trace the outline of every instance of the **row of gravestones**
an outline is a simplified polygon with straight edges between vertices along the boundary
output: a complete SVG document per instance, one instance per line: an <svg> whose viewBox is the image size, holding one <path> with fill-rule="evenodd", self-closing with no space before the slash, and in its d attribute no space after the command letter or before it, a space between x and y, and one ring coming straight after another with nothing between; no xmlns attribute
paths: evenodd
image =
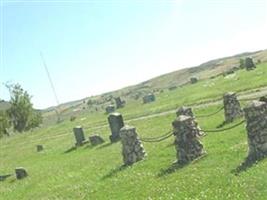
<svg viewBox="0 0 267 200"><path fill-rule="evenodd" d="M245 113L248 144L248 155L247 160L254 161L262 158L267 155L267 101L254 101L242 111L240 104L235 93L226 93L223 98L225 121L227 122L231 122ZM172 122L173 130L173 134L175 137L175 145L177 161L180 164L186 164L200 157L206 153L202 144L199 139L204 133L199 126L195 118L191 108L186 107L182 107L176 111L177 118ZM136 131L135 127L124 125L123 116L119 113L113 113L109 115L108 120L111 131L110 141L113 142L117 141L121 139L123 161L125 165L130 165L143 159L146 155L146 153L142 143ZM73 129L76 142L76 146L80 146L86 143L82 127L76 127ZM105 141L99 136L92 136L88 138L92 144L99 144ZM26 177L27 173L25 169L21 168L16 168L16 174L18 179ZM37 151L43 150L43 146L39 145L37 147ZM95 138L99 142L93 143L90 138Z"/></svg>
<svg viewBox="0 0 267 200"><path fill-rule="evenodd" d="M115 98L116 106L116 107L113 105L108 105L106 108L106 113L111 114L109 113L114 113L116 109L124 107L125 103L126 102L120 99L122 98L119 97ZM155 95L151 93L148 94L143 97L143 103L145 104L153 102L156 100Z"/></svg>

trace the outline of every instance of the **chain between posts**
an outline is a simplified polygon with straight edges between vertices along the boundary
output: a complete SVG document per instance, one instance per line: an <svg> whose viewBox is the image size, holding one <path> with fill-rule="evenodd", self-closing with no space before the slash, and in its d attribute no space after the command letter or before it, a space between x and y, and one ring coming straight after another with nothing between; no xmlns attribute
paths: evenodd
<svg viewBox="0 0 267 200"><path fill-rule="evenodd" d="M174 131L171 130L169 131L165 134L157 137L145 138L140 138L141 141L146 142L159 142L164 140L172 136L173 134L172 132Z"/></svg>
<svg viewBox="0 0 267 200"><path fill-rule="evenodd" d="M212 113L205 115L197 115L196 118L200 118L209 117L214 115L218 113L224 109L224 106L221 107L221 108L213 113Z"/></svg>
<svg viewBox="0 0 267 200"><path fill-rule="evenodd" d="M224 131L233 129L243 124L246 120L242 120L242 121L230 127L229 127L222 129L212 129L208 130L210 129L204 130L206 129L200 129L204 132L210 133L209 132L211 133L214 132L223 132Z"/></svg>

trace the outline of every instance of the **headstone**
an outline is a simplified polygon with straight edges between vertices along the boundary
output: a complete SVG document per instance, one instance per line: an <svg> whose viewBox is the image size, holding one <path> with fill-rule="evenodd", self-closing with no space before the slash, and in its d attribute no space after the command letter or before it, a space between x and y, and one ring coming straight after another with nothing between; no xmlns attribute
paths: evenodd
<svg viewBox="0 0 267 200"><path fill-rule="evenodd" d="M15 169L16 178L18 179L22 179L28 176L28 175L25 169L21 167L19 167Z"/></svg>
<svg viewBox="0 0 267 200"><path fill-rule="evenodd" d="M84 144L85 140L83 129L81 126L75 126L77 127L73 128L74 135L76 140L76 144L74 145L79 146L80 146Z"/></svg>
<svg viewBox="0 0 267 200"><path fill-rule="evenodd" d="M200 136L199 130L196 123L192 117L183 115L181 115L172 123L174 130L173 134L175 135L175 147L177 152L176 156L179 164L186 164L196 159L206 153L205 152L205 151L202 144L199 140L199 134Z"/></svg>
<svg viewBox="0 0 267 200"><path fill-rule="evenodd" d="M254 63L252 58L251 57L247 57L245 60L245 66L246 70L252 70L256 68L256 65Z"/></svg>
<svg viewBox="0 0 267 200"><path fill-rule="evenodd" d="M197 83L198 82L198 78L196 77L191 77L190 80L191 84Z"/></svg>
<svg viewBox="0 0 267 200"><path fill-rule="evenodd" d="M260 97L259 101L266 102L267 104L267 96L264 96Z"/></svg>
<svg viewBox="0 0 267 200"><path fill-rule="evenodd" d="M120 131L120 135L122 144L122 149L123 161L125 165L130 165L141 160L143 160L146 154L143 146L139 138L135 127L125 125Z"/></svg>
<svg viewBox="0 0 267 200"><path fill-rule="evenodd" d="M154 100L156 99L154 94L149 94L143 97L143 102L144 104L152 102L156 101Z"/></svg>
<svg viewBox="0 0 267 200"><path fill-rule="evenodd" d="M235 119L242 116L243 114L243 112L240 105L239 100L238 102L236 94L232 92L227 92L229 93L225 93L223 97L224 108L225 122L231 122Z"/></svg>
<svg viewBox="0 0 267 200"><path fill-rule="evenodd" d="M191 107L190 107L183 106L179 108L176 112L176 116L179 117L180 115L184 115L192 117L194 117L193 112Z"/></svg>
<svg viewBox="0 0 267 200"><path fill-rule="evenodd" d="M108 105L106 108L106 113L111 114L109 113L115 112L115 106L113 105Z"/></svg>
<svg viewBox="0 0 267 200"><path fill-rule="evenodd" d="M89 136L89 140L90 142L93 146L98 145L104 143L104 139L98 135L91 135L93 136Z"/></svg>
<svg viewBox="0 0 267 200"><path fill-rule="evenodd" d="M112 135L110 135L110 141L113 142L114 142L120 139L120 133L119 135L120 130L124 125L124 123L122 115L119 113L111 113L108 118L109 125L111 130Z"/></svg>
<svg viewBox="0 0 267 200"><path fill-rule="evenodd" d="M170 91L177 89L177 86L172 86L168 88Z"/></svg>
<svg viewBox="0 0 267 200"><path fill-rule="evenodd" d="M117 109L124 107L125 101L122 101L120 97L117 97L115 98L116 106Z"/></svg>
<svg viewBox="0 0 267 200"><path fill-rule="evenodd" d="M253 101L252 103L245 108L244 109L245 116L247 123L246 128L247 132L248 146L248 155L247 159L253 161L259 160L267 156L267 103L260 101Z"/></svg>
<svg viewBox="0 0 267 200"><path fill-rule="evenodd" d="M36 148L37 148L37 152L39 152L43 151L43 146L41 145L37 145Z"/></svg>

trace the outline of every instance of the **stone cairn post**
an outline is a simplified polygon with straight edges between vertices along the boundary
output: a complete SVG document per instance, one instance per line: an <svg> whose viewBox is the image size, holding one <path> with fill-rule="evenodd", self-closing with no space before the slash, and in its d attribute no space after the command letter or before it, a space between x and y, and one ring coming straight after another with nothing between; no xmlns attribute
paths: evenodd
<svg viewBox="0 0 267 200"><path fill-rule="evenodd" d="M183 106L179 108L176 112L176 116L179 117L181 115L183 115L191 117L195 122L199 131L198 132L199 136L205 135L204 134L204 133L199 126L196 120L195 119L193 112L191 107L189 107Z"/></svg>
<svg viewBox="0 0 267 200"><path fill-rule="evenodd" d="M245 66L246 70L252 70L256 68L256 65L254 63L252 58L251 57L247 57L246 59L245 57Z"/></svg>
<svg viewBox="0 0 267 200"><path fill-rule="evenodd" d="M175 135L175 147L177 152L176 156L179 164L186 164L196 159L206 153L204 150L202 143L199 140L199 130L196 123L192 117L183 115L181 115L172 123L174 130L173 134Z"/></svg>
<svg viewBox="0 0 267 200"><path fill-rule="evenodd" d="M247 160L250 161L254 161L259 160L263 158L267 155L267 104L266 102L258 101L253 101L252 103L245 108L244 107L245 116L247 123L246 127L247 131L248 145L248 155Z"/></svg>
<svg viewBox="0 0 267 200"><path fill-rule="evenodd" d="M77 127L73 128L74 136L75 136L76 142L75 146L81 146L85 143L85 139L83 129L81 126L75 126Z"/></svg>
<svg viewBox="0 0 267 200"><path fill-rule="evenodd" d="M36 148L37 148L37 152L39 152L43 151L43 145L37 145Z"/></svg>
<svg viewBox="0 0 267 200"><path fill-rule="evenodd" d="M184 115L189 116L193 118L194 118L194 117L193 113L192 108L183 106L179 108L176 112L176 116L179 117L180 115Z"/></svg>
<svg viewBox="0 0 267 200"><path fill-rule="evenodd" d="M131 126L126 125L120 130L120 134L122 145L122 149L123 161L125 165L130 165L143 159L145 159L144 158L146 154L143 146L140 140L136 131L136 128Z"/></svg>
<svg viewBox="0 0 267 200"><path fill-rule="evenodd" d="M109 136L111 142L114 142L119 140L120 138L120 130L124 125L124 123L122 115L119 113L111 113L108 118L109 125L111 130L112 135L110 135L110 138Z"/></svg>
<svg viewBox="0 0 267 200"><path fill-rule="evenodd" d="M19 167L15 169L16 178L18 179L22 179L28 176L28 175L25 169L21 167Z"/></svg>
<svg viewBox="0 0 267 200"><path fill-rule="evenodd" d="M236 93L230 92L226 93L225 93L223 97L224 110L225 120L226 123L232 122L235 119L242 116L243 115L243 111L242 110L239 101L237 99Z"/></svg>

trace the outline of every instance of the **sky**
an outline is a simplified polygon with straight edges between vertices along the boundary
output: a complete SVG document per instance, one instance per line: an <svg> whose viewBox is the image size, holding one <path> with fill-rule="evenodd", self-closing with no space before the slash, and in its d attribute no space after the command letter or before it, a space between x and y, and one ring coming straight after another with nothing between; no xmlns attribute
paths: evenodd
<svg viewBox="0 0 267 200"><path fill-rule="evenodd" d="M187 67L198 65L209 60L244 52L267 49L267 0L128 0L54 0L44 0L40 1L32 0L0 0L0 26L1 30L0 45L0 99L9 99L9 94L3 83L18 83L32 95L32 101L35 108L44 108L58 104L53 94L40 54L41 51L48 68L60 103L76 100L139 83L159 75Z"/></svg>

